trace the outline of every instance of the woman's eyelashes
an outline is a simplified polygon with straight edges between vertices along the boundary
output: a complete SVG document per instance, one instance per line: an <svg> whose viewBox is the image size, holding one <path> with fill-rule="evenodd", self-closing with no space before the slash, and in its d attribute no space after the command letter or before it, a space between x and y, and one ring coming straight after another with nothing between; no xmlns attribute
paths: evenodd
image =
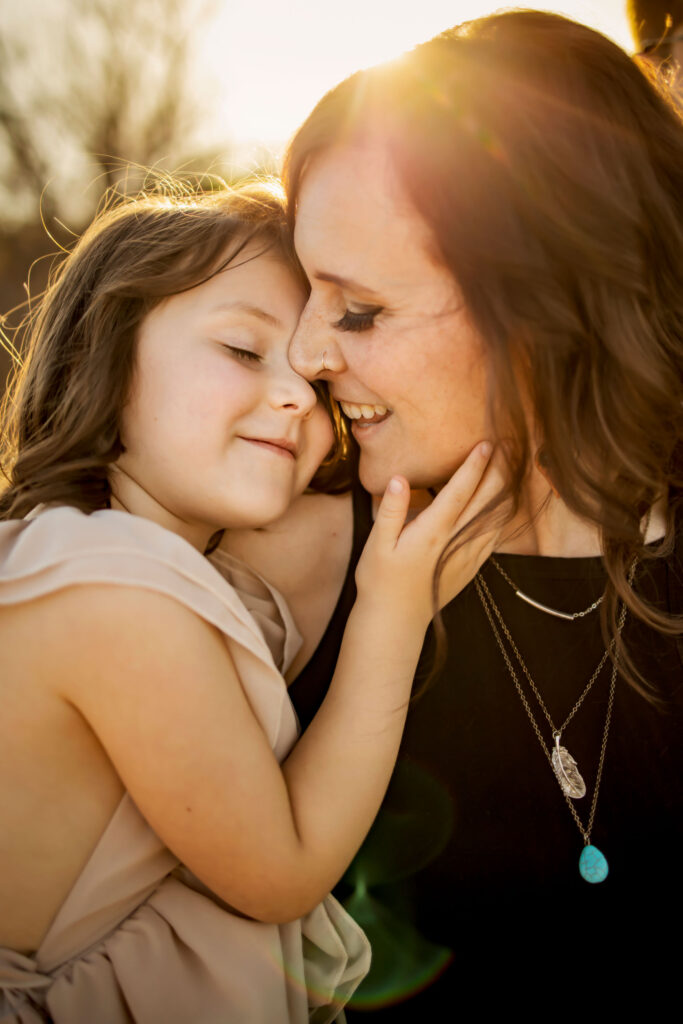
<svg viewBox="0 0 683 1024"><path fill-rule="evenodd" d="M374 326L375 319L382 311L382 307L376 307L362 312L353 312L347 308L342 318L332 325L337 329L343 331L361 332L368 330Z"/></svg>

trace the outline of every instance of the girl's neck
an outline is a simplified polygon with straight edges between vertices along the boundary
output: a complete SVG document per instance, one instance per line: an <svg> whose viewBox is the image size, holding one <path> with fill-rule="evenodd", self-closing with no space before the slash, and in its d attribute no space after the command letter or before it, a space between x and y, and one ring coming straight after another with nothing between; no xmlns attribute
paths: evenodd
<svg viewBox="0 0 683 1024"><path fill-rule="evenodd" d="M124 511L150 520L180 536L203 554L217 528L205 524L189 522L180 518L160 503L137 481L124 470L115 465L112 469L110 480L111 492L110 507L115 510Z"/></svg>

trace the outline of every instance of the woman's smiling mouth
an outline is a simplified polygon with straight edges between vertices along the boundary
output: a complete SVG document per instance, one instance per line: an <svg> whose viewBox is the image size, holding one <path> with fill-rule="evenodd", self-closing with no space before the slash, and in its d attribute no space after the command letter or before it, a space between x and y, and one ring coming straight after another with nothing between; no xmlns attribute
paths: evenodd
<svg viewBox="0 0 683 1024"><path fill-rule="evenodd" d="M392 412L382 405L360 404L339 400L339 403L345 415L357 425L362 426L381 422L389 416Z"/></svg>

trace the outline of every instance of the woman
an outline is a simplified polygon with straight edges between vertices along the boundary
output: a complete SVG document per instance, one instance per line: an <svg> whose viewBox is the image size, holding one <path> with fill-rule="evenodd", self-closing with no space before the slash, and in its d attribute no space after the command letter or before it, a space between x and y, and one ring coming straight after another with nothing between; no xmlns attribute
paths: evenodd
<svg viewBox="0 0 683 1024"><path fill-rule="evenodd" d="M309 379L325 379L349 420L360 451L359 473L364 489L379 495L393 472L405 473L413 487L437 491L483 430L504 444L512 510L495 556L444 613L445 660L413 705L392 786L369 839L346 878L353 891L347 904L373 940L374 968L360 995L366 1008L408 999L386 1013L389 1020L442 1020L444 1000L458 991L491 1002L496 992L549 1008L556 997L586 999L582 973L597 955L635 956L639 970L654 962L665 982L668 941L658 926L681 856L681 656L675 640L683 604L680 538L683 296L683 128L673 109L620 50L597 33L555 15L512 11L445 33L388 67L359 72L326 95L291 143L285 168L296 247L312 290L290 350L293 365ZM303 719L308 720L324 690L351 587L348 574L332 622L308 666L289 691ZM282 584L290 570L276 530L262 539L261 569ZM305 529L307 583L326 563L311 522ZM337 552L352 545L345 509L338 503L334 528ZM356 498L354 552L370 524L369 508ZM334 586L326 580L311 627L332 610ZM643 864L644 843L658 858L653 872ZM241 541L254 560L259 539ZM301 600L296 573L289 589ZM425 672L435 648L427 644ZM495 501L481 518L496 516Z"/></svg>

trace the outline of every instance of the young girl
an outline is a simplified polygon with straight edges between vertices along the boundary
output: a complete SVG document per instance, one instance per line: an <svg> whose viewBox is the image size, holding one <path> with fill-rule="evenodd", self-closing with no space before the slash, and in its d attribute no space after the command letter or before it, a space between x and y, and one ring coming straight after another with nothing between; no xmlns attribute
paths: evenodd
<svg viewBox="0 0 683 1024"><path fill-rule="evenodd" d="M27 1024L48 1019L64 1024L288 1022L333 1020L368 968L369 952L363 934L327 894L348 864L377 812L395 758L423 634L432 612L432 576L438 555L452 532L500 488L487 443L479 443L427 511L404 528L409 490L403 477L391 480L357 572L358 596L328 696L302 742L281 675L296 652L296 636L281 599L245 567L221 552L214 566L205 556L223 529L261 526L277 518L305 488L335 441L328 405L289 365L286 352L306 295L286 233L281 202L274 190L254 186L226 194L146 197L122 204L97 219L64 263L38 311L22 375L8 403L5 430L7 487L0 501L0 635L3 716L0 722L0 907L0 1020ZM461 550L445 571L439 601L448 600L473 576L495 540L491 532Z"/></svg>

